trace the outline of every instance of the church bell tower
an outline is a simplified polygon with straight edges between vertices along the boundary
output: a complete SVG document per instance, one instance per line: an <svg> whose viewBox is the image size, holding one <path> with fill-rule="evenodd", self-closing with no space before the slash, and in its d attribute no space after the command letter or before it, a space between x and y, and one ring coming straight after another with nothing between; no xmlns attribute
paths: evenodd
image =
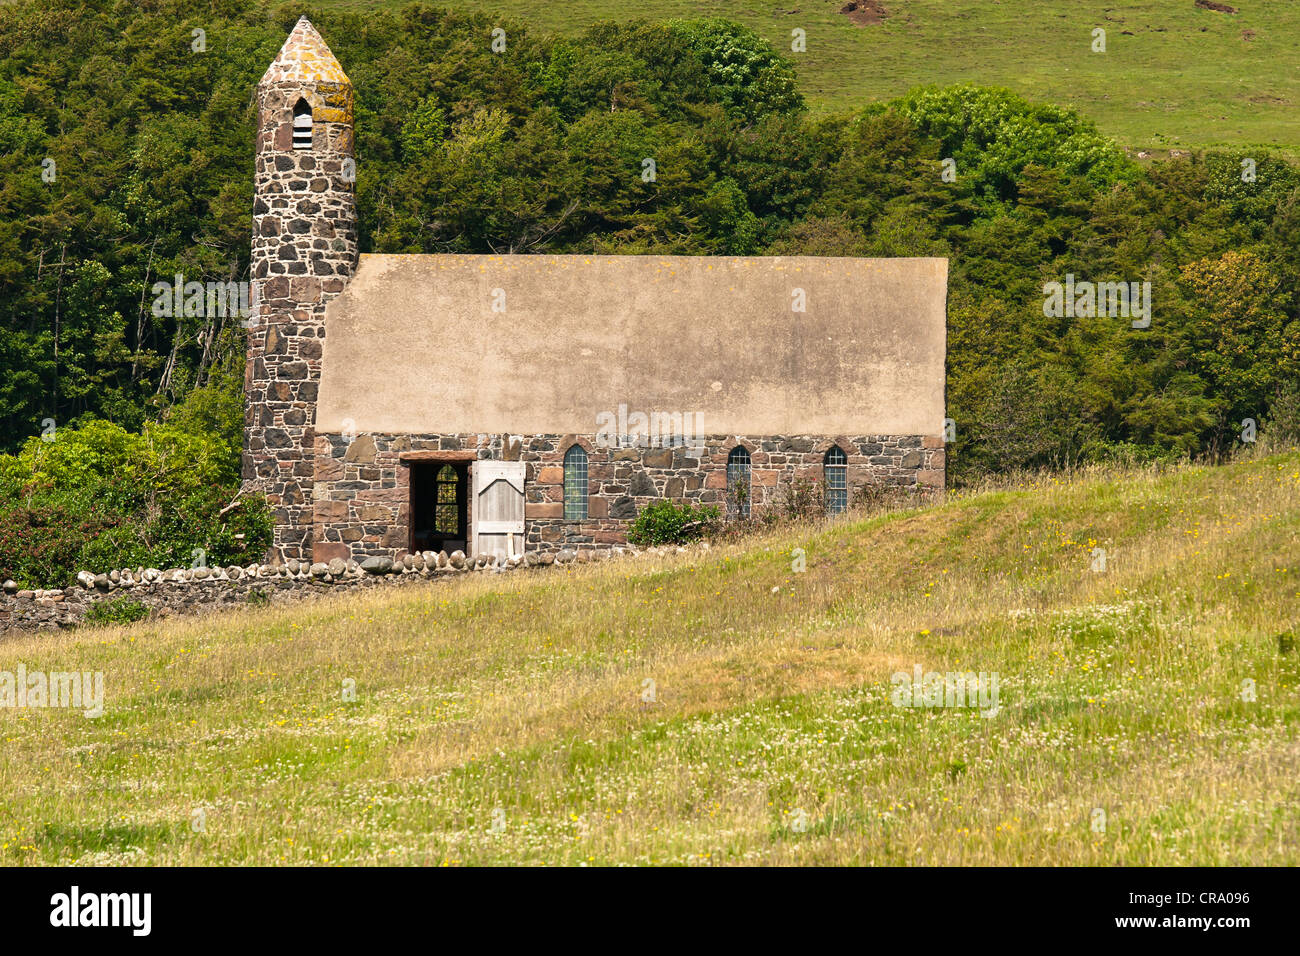
<svg viewBox="0 0 1300 956"><path fill-rule="evenodd" d="M326 328L325 305L342 291L358 263L352 85L334 55L306 17L299 20L257 87L258 121L255 162L253 235L251 257L251 296L245 381L245 429L242 474L244 491L266 493L276 516L272 557L311 559L316 400Z"/></svg>

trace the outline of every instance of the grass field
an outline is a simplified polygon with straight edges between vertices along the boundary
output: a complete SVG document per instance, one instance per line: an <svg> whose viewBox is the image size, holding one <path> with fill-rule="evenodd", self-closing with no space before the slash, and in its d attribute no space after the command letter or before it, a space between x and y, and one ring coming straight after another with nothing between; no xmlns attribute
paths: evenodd
<svg viewBox="0 0 1300 956"><path fill-rule="evenodd" d="M859 26L839 12L846 0L641 0L634 4L602 0L506 3L496 0L440 0L435 5L504 16L545 31L575 33L594 20L722 15L750 26L783 50L790 50L791 29L803 28L807 35L807 53L793 54L809 101L817 109L845 108L897 97L918 84L967 82L1004 86L1032 99L1073 106L1125 146L1161 149L1208 145L1294 147L1300 139L1300 4L1290 0L1232 0L1236 15L1200 9L1193 0L1140 0L1100 3L1087 0L882 0L888 15L883 23ZM361 10L400 5L406 0L319 0L324 5ZM1107 53L1091 53L1093 28L1107 30Z"/></svg>
<svg viewBox="0 0 1300 956"><path fill-rule="evenodd" d="M481 576L317 603L52 635L11 637L0 643L0 669L104 671L107 709L97 720L66 710L0 709L0 864L738 864L1295 864L1300 862L1300 657L1294 638L1300 607L1300 452L1222 467L1093 474L965 495L922 510L799 527L709 551L503 576ZM999 712L895 707L891 674L922 669L997 672ZM806 572L792 571L796 547L806 551ZM1105 571L1093 571L1094 547L1106 550Z"/></svg>

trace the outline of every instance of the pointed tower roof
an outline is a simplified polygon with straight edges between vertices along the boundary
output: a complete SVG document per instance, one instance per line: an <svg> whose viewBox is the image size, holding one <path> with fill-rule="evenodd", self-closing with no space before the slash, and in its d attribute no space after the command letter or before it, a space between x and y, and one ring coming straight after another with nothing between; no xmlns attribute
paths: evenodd
<svg viewBox="0 0 1300 956"><path fill-rule="evenodd" d="M323 39L307 18L303 16L298 21L276 57L262 78L259 85L278 83L313 84L324 82L351 85L341 66Z"/></svg>

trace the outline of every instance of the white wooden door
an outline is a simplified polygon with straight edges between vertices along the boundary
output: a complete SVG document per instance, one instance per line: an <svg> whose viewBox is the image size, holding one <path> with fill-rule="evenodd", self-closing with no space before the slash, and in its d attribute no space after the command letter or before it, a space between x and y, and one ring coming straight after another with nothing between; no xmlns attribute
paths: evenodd
<svg viewBox="0 0 1300 956"><path fill-rule="evenodd" d="M490 554L506 557L524 554L524 493L525 463L487 460L477 460L472 464L473 484L473 555Z"/></svg>

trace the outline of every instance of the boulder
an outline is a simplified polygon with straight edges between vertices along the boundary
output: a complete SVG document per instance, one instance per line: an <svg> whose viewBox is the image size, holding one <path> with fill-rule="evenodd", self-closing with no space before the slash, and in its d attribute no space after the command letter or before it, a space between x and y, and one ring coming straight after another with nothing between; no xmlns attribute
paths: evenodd
<svg viewBox="0 0 1300 956"><path fill-rule="evenodd" d="M323 578L328 572L328 565L322 562L317 562L310 565L309 570L310 575L315 578Z"/></svg>
<svg viewBox="0 0 1300 956"><path fill-rule="evenodd" d="M93 581L94 586L101 591L105 591L109 590L110 582L109 577L105 574L101 573L94 576Z"/></svg>
<svg viewBox="0 0 1300 956"><path fill-rule="evenodd" d="M3 583L2 587L5 593L11 594L15 594L18 589L17 583L13 579L6 579ZM92 584L93 582L93 575L92 577Z"/></svg>
<svg viewBox="0 0 1300 956"><path fill-rule="evenodd" d="M347 563L341 558L336 557L328 562L328 570L331 576L337 579L343 575L347 569Z"/></svg>
<svg viewBox="0 0 1300 956"><path fill-rule="evenodd" d="M466 564L466 556L462 551L458 550L452 552L448 559L450 566L459 570L464 568Z"/></svg>
<svg viewBox="0 0 1300 956"><path fill-rule="evenodd" d="M394 564L391 558L380 556L371 556L362 561L360 566L362 571L372 575L381 575L386 574L393 570Z"/></svg>
<svg viewBox="0 0 1300 956"><path fill-rule="evenodd" d="M84 588L89 589L93 589L95 584L95 575L87 571L79 571L76 576L77 582ZM8 590L8 585L13 582L5 582L5 589Z"/></svg>
<svg viewBox="0 0 1300 956"><path fill-rule="evenodd" d="M575 561L577 556L576 552L570 549L562 549L556 556L556 561L565 564Z"/></svg>

